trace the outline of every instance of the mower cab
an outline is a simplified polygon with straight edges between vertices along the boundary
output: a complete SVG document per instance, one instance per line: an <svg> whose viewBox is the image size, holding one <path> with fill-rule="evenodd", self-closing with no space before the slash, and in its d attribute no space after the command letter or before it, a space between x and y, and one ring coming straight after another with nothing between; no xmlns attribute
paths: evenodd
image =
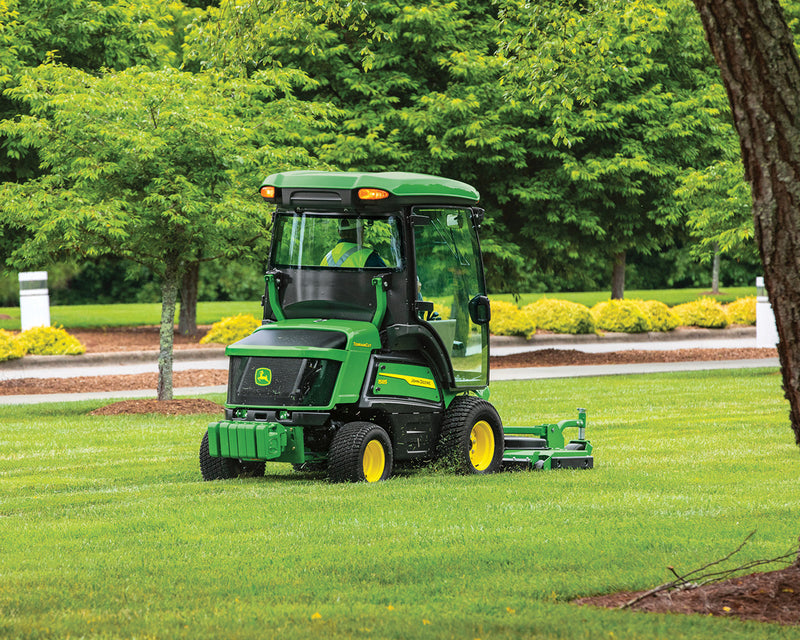
<svg viewBox="0 0 800 640"><path fill-rule="evenodd" d="M451 457L458 469L471 474L497 471L504 459L504 435L501 419L488 400L490 306L485 287L478 232L483 216L476 189L453 180L408 173L345 173L295 171L270 175L262 184L261 195L274 206L272 246L266 278L263 324L252 335L226 348L230 364L225 420L210 424L199 454L204 479L222 479L244 474L263 474L265 460L293 463L297 469L326 469L332 481L377 481L390 476L394 462ZM560 457L572 459L567 466L592 466L591 446L584 438L585 414L581 414L581 437L566 447L562 436L557 450L549 446L548 428L513 435L513 463L527 460L532 468L549 468Z"/></svg>

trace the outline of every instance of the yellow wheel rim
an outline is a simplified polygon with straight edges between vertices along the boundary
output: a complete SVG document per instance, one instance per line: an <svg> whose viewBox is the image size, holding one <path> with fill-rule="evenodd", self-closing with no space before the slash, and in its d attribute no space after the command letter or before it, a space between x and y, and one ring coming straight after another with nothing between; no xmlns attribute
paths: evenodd
<svg viewBox="0 0 800 640"><path fill-rule="evenodd" d="M473 427L470 433L470 448L469 453L470 461L475 470L480 471L486 470L490 465L493 459L495 451L495 441L493 431L490 425L485 421L479 421Z"/></svg>
<svg viewBox="0 0 800 640"><path fill-rule="evenodd" d="M386 461L386 456L383 445L376 439L370 440L365 448L362 461L364 478L368 482L374 482L379 481L382 477L385 469Z"/></svg>

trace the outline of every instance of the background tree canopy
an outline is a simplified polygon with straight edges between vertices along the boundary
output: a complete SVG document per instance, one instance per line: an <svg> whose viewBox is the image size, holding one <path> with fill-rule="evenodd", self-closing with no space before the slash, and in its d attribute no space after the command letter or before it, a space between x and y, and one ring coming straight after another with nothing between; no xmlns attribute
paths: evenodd
<svg viewBox="0 0 800 640"><path fill-rule="evenodd" d="M18 90L26 71L47 60L60 61L60 70L79 69L97 77L132 66L179 69L169 82L210 73L251 88L227 95L238 118L259 123L259 143L269 146L243 188L254 188L269 169L270 159L299 153L309 166L365 170L399 169L441 174L475 184L488 213L483 238L490 291L596 289L616 284L615 293L621 294L626 270L629 283L638 287L709 284L709 269L695 261L716 249L732 256L725 274L728 284L750 284L756 271L745 183L725 95L693 5L687 0L546 0L531 5L520 0L391 3L368 0L357 5L336 0L233 0L187 4L149 0L132 5L120 0L13 0L0 7L0 33L5 45L0 57L5 92L0 104L5 120L23 122L33 103ZM38 140L14 127L4 126L0 167L6 181L22 183L55 169L40 164ZM240 279L226 274L261 270L246 263L255 253L241 250L217 267L212 285L207 268L196 272L195 287L204 298L253 296L253 288L217 284ZM159 286L143 286L142 273L132 262L93 258L101 250L86 247L83 258L65 272L107 277L121 266L133 280L116 279L119 295L157 293ZM5 260L28 237L27 249L17 250L14 265L37 267L57 254L36 252L36 235L4 223L0 250ZM193 163L190 149L179 145L170 160L186 167ZM225 161L235 164L236 150Z"/></svg>
<svg viewBox="0 0 800 640"><path fill-rule="evenodd" d="M687 241L686 218L698 212L674 194L688 173L697 177L722 158L736 165L738 149L718 71L710 55L697 14L690 2L569 2L549 0L532 5L516 0L470 3L364 2L356 15L350 5L329 0L304 13L291 3L238 2L211 11L188 38L194 56L253 76L276 67L300 70L311 80L297 97L333 103L340 111L337 127L321 139L316 152L333 166L371 170L398 168L449 175L478 185L490 216L485 244L491 289L532 288L537 280L556 273L571 286L596 287L609 277L613 263L623 268L627 252L647 255ZM692 227L695 236L713 232L700 222ZM621 295L622 271L615 276ZM234 5L242 17L230 18Z"/></svg>

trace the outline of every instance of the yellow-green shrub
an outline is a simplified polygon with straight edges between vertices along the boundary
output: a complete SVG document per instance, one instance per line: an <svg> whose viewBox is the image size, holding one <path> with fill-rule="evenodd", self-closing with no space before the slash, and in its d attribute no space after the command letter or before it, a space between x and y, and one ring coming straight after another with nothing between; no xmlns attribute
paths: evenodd
<svg viewBox="0 0 800 640"><path fill-rule="evenodd" d="M209 331L200 341L201 344L215 343L226 344L231 344L248 336L257 328L261 325L261 321L257 319L251 314L238 314L238 315L224 318L212 325Z"/></svg>
<svg viewBox="0 0 800 640"><path fill-rule="evenodd" d="M679 317L682 325L687 326L694 326L708 328L724 328L728 323L725 312L721 304L709 297L704 297L695 301L678 305L671 310Z"/></svg>
<svg viewBox="0 0 800 640"><path fill-rule="evenodd" d="M61 327L55 326L51 327L35 327L20 333L18 339L27 354L38 355L77 355L85 353L85 348L79 340L69 334Z"/></svg>
<svg viewBox="0 0 800 640"><path fill-rule="evenodd" d="M648 318L642 308L636 301L628 300L608 300L595 305L590 309L597 329L605 331L631 333L648 332L650 325Z"/></svg>
<svg viewBox="0 0 800 640"><path fill-rule="evenodd" d="M749 297L740 298L729 304L725 308L726 316L729 324L752 325L756 324L756 296L747 296Z"/></svg>
<svg viewBox="0 0 800 640"><path fill-rule="evenodd" d="M586 334L594 331L594 321L588 307L584 305L564 300L544 298L527 305L521 310L532 316L536 328L557 333L574 334Z"/></svg>
<svg viewBox="0 0 800 640"><path fill-rule="evenodd" d="M493 300L491 303L491 311L490 332L495 335L512 336L528 336L535 332L536 326L532 317L512 303L507 302L500 300Z"/></svg>
<svg viewBox="0 0 800 640"><path fill-rule="evenodd" d="M4 361L12 359L17 359L22 357L25 355L25 351L24 347L16 335L8 331L0 329L0 361Z"/></svg>
<svg viewBox="0 0 800 640"><path fill-rule="evenodd" d="M677 315L671 311L669 307L664 303L656 300L635 300L644 313L648 321L649 331L668 332L680 325L680 321Z"/></svg>
<svg viewBox="0 0 800 640"><path fill-rule="evenodd" d="M447 305L434 302L434 312L437 313L442 320L449 319L451 307Z"/></svg>

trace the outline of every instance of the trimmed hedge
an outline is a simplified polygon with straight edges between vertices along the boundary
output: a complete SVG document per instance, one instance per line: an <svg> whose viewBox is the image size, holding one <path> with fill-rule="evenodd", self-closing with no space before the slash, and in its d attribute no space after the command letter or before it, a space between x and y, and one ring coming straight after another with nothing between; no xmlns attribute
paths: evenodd
<svg viewBox="0 0 800 640"><path fill-rule="evenodd" d="M609 300L594 305L591 309L591 313L594 319L596 328L604 331L628 333L642 333L650 330L650 322L647 315L639 301L627 300Z"/></svg>
<svg viewBox="0 0 800 640"><path fill-rule="evenodd" d="M14 333L0 329L0 361L3 361L22 358L25 354L25 348Z"/></svg>
<svg viewBox="0 0 800 640"><path fill-rule="evenodd" d="M725 313L729 324L752 325L756 324L756 296L750 296L738 299L731 303L725 306Z"/></svg>
<svg viewBox="0 0 800 640"><path fill-rule="evenodd" d="M26 354L37 355L79 355L85 353L85 347L78 339L67 333L62 327L55 326L51 327L35 327L20 333L17 339Z"/></svg>
<svg viewBox="0 0 800 640"><path fill-rule="evenodd" d="M679 318L682 326L694 326L706 328L723 328L727 326L728 322L725 312L721 304L709 297L704 297L698 300L673 307L673 311Z"/></svg>
<svg viewBox="0 0 800 640"><path fill-rule="evenodd" d="M434 312L439 315L440 319L445 320L450 318L450 307L440 303L434 302Z"/></svg>
<svg viewBox="0 0 800 640"><path fill-rule="evenodd" d="M261 321L250 314L238 314L238 315L224 318L212 325L209 331L200 341L201 344L216 343L228 345L238 341L250 335L261 325Z"/></svg>
<svg viewBox="0 0 800 640"><path fill-rule="evenodd" d="M529 336L536 332L536 325L533 317L512 303L498 300L491 301L491 318L489 328L491 333L495 335L512 336Z"/></svg>
<svg viewBox="0 0 800 640"><path fill-rule="evenodd" d="M522 312L528 313L532 317L536 327L543 330L567 334L586 334L594 332L595 324L589 309L584 305L564 300L543 298L522 308Z"/></svg>
<svg viewBox="0 0 800 640"><path fill-rule="evenodd" d="M680 325L680 320L676 314L664 303L656 300L636 300L635 302L639 305L647 318L649 327L647 331L665 332L673 330Z"/></svg>

